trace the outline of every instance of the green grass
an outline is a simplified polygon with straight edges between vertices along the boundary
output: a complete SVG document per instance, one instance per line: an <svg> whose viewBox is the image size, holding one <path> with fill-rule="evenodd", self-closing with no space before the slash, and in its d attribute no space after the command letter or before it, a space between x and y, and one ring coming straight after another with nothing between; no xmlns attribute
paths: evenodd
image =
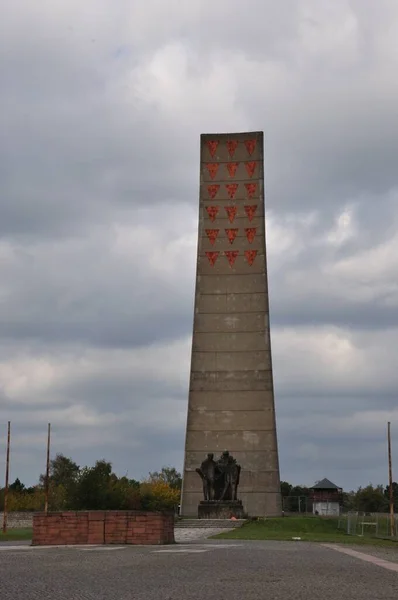
<svg viewBox="0 0 398 600"><path fill-rule="evenodd" d="M17 528L13 529L9 529L5 535L0 530L0 542L3 541L32 540L32 528Z"/></svg>
<svg viewBox="0 0 398 600"><path fill-rule="evenodd" d="M354 536L348 535L337 529L338 520L334 518L308 517L286 517L282 518L272 518L253 521L249 521L242 526L231 531L213 536L213 539L267 540L291 541L293 537L300 537L301 541L371 545L396 547L398 552L398 543L393 541L375 538L370 536Z"/></svg>

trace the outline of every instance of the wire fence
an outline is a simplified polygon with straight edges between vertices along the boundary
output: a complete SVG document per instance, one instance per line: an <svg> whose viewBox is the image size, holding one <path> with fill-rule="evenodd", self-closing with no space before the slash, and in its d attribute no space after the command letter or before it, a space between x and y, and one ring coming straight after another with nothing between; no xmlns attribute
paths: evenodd
<svg viewBox="0 0 398 600"><path fill-rule="evenodd" d="M294 513L305 514L305 515L313 513L313 503L311 499L306 496L290 496L282 498L283 509L285 513Z"/></svg>
<svg viewBox="0 0 398 600"><path fill-rule="evenodd" d="M392 520L390 514L384 513L374 513L351 512L339 515L338 528L349 535L362 537L364 536L398 540L398 519L396 515Z"/></svg>

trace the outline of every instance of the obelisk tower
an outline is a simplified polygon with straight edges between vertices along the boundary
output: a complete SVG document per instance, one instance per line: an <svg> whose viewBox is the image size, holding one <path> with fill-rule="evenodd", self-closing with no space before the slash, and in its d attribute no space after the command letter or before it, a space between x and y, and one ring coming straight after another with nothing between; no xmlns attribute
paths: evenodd
<svg viewBox="0 0 398 600"><path fill-rule="evenodd" d="M274 516L282 514L270 339L264 206L263 132L233 134L207 134L201 136L199 231L192 353L181 512L182 516L197 516L198 504L202 498L201 479L195 471L210 451L217 457L227 449L242 467L238 496L249 516Z"/></svg>

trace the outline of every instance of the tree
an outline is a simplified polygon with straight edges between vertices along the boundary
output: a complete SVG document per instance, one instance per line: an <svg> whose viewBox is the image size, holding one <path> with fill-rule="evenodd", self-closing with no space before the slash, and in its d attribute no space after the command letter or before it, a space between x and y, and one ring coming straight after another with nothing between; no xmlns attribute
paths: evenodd
<svg viewBox="0 0 398 600"><path fill-rule="evenodd" d="M76 481L80 468L73 460L59 453L50 462L49 476L50 482L53 486L57 486L61 485L66 488ZM45 475L40 475L40 484L44 487L46 477Z"/></svg>
<svg viewBox="0 0 398 600"><path fill-rule="evenodd" d="M69 502L75 510L103 510L109 508L109 494L112 475L112 467L111 463L104 460L100 460L96 462L94 467L86 467L81 470L73 489Z"/></svg>
<svg viewBox="0 0 398 600"><path fill-rule="evenodd" d="M163 467L160 472L155 472L149 473L149 481L154 483L159 481L168 484L169 487L174 490L181 490L182 484L182 477L180 473L173 467Z"/></svg>
<svg viewBox="0 0 398 600"><path fill-rule="evenodd" d="M179 502L180 498L180 490L173 488L166 482L159 479L155 481L149 481L142 483L140 487L141 505L143 510L171 510L175 509Z"/></svg>
<svg viewBox="0 0 398 600"><path fill-rule="evenodd" d="M21 482L19 478L16 478L14 482L9 486L9 490L16 493L21 493L26 491L25 485L22 483Z"/></svg>
<svg viewBox="0 0 398 600"><path fill-rule="evenodd" d="M355 511L356 509L356 492L352 491L348 492L343 492L342 497L342 505L345 510L350 511Z"/></svg>
<svg viewBox="0 0 398 600"><path fill-rule="evenodd" d="M364 488L360 487L355 494L355 509L362 512L385 512L388 508L388 502L382 485L374 486L370 484Z"/></svg>
<svg viewBox="0 0 398 600"><path fill-rule="evenodd" d="M308 497L310 494L310 490L308 487L304 486L293 486L295 487L291 487L290 496L303 496Z"/></svg>
<svg viewBox="0 0 398 600"><path fill-rule="evenodd" d="M287 482L283 481L281 481L280 486L281 490L281 494L283 498L287 497L290 495L292 487L292 485Z"/></svg>

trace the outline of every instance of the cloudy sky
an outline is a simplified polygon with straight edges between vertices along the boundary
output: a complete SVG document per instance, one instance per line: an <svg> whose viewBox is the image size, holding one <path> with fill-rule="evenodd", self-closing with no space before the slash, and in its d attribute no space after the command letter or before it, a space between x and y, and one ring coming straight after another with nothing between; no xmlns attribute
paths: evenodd
<svg viewBox="0 0 398 600"><path fill-rule="evenodd" d="M398 3L394 0L203 0L26 0L0 1L0 138L0 451L5 450L6 421L12 420L11 480L18 476L29 485L44 471L47 422L53 426L53 454L61 451L83 465L103 457L112 461L116 472L138 478L166 464L182 467L189 374L197 230L200 133L263 130L266 137L267 239L277 420L282 479L308 485L326 476L345 488L387 481L386 423L392 421L397 480L398 474L398 166Z"/></svg>

